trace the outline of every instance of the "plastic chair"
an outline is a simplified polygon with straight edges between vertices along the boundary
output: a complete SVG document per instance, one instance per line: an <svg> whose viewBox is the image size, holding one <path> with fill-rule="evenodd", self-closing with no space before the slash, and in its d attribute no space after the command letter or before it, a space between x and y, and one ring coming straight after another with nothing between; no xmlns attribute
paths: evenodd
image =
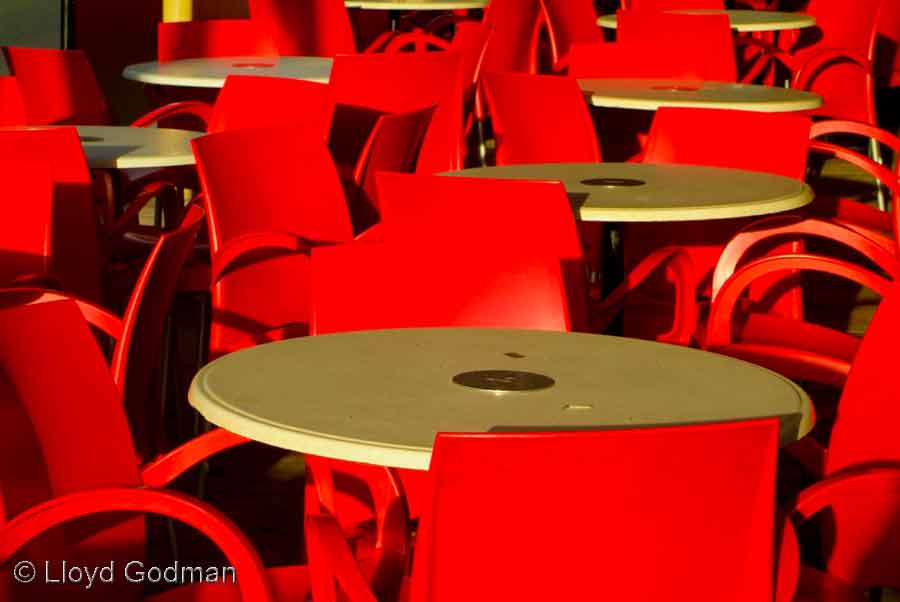
<svg viewBox="0 0 900 602"><path fill-rule="evenodd" d="M355 53L357 49L348 12L342 0L307 0L303 2L296 2L292 0L249 0L248 5L251 18L265 27L270 33L279 54L284 55L313 56L333 56L343 53Z"/></svg>
<svg viewBox="0 0 900 602"><path fill-rule="evenodd" d="M161 62L192 58L242 56L278 56L276 46L266 28L258 22L246 19L213 19L179 22L161 22L157 24L157 60Z"/></svg>
<svg viewBox="0 0 900 602"><path fill-rule="evenodd" d="M624 11L633 9L662 11L684 9L700 9L721 10L725 9L725 0L621 0L621 7Z"/></svg>
<svg viewBox="0 0 900 602"><path fill-rule="evenodd" d="M421 147L436 107L431 107L421 110L380 116L370 134L350 178L342 179L355 232L361 233L379 221L380 215L375 182L375 174L384 171L406 173L411 173L415 170Z"/></svg>
<svg viewBox="0 0 900 602"><path fill-rule="evenodd" d="M360 149L374 124L373 113L396 113L416 110L435 105L436 109L422 145L416 169L418 173L431 173L461 168L464 153L462 111L462 87L461 56L451 52L341 55L335 57L330 79L336 103L366 108L370 112L362 117L363 124L339 108L335 123L341 127L332 133L332 147L339 147L335 156L346 156L340 147Z"/></svg>
<svg viewBox="0 0 900 602"><path fill-rule="evenodd" d="M12 277L22 284L59 288L97 302L101 301L101 279L102 265L97 212L92 194L92 181L84 156L80 140L74 128L47 128L31 130L0 130L0 164L7 173L3 179L8 189L1 237L4 253L24 254L30 257L26 264L14 263L20 266L5 274L2 285L9 286ZM18 162L36 163L42 167L42 173L31 171L34 181L29 180L20 169Z"/></svg>
<svg viewBox="0 0 900 602"><path fill-rule="evenodd" d="M484 23L493 28L492 41L485 54L483 68L485 72L501 71L502 72L537 73L537 43L538 33L541 23L541 11L540 0L491 0L484 12Z"/></svg>
<svg viewBox="0 0 900 602"><path fill-rule="evenodd" d="M208 135L194 140L193 145L206 204L209 228L213 316L210 334L210 353L212 357L265 341L306 334L309 318L309 271L307 251L310 245L326 242L344 242L352 239L351 223L338 175L317 126L276 126L267 128L237 130Z"/></svg>
<svg viewBox="0 0 900 602"><path fill-rule="evenodd" d="M893 2L883 2L878 20L875 47L874 62L876 85L879 88L897 87L900 83L900 4Z"/></svg>
<svg viewBox="0 0 900 602"><path fill-rule="evenodd" d="M593 3L589 0L541 0L542 18L546 24L551 53L552 69L557 72L564 71L568 65L570 48L573 43L604 43L604 37L602 31L596 23L597 17Z"/></svg>
<svg viewBox="0 0 900 602"><path fill-rule="evenodd" d="M13 76L0 76L0 126L26 125L27 121L25 111L17 81Z"/></svg>
<svg viewBox="0 0 900 602"><path fill-rule="evenodd" d="M83 51L13 47L7 46L2 48L8 66L18 82L29 125L71 124L76 125L109 125L115 122L89 61ZM169 104L154 110L135 120L131 126L146 127L156 124L160 119L177 115L190 115L205 122L208 118L208 104L194 101L184 101Z"/></svg>
<svg viewBox="0 0 900 602"><path fill-rule="evenodd" d="M777 424L776 419L736 423L589 432L437 434L428 475L430 496L420 525L410 585L410 601L465 599L469 600L630 599L754 600L773 598L774 488ZM338 586L350 601L374 600L350 561L338 527L327 515L306 519L310 574L315 600L334 600ZM541 487L533 487L537 473Z"/></svg>
<svg viewBox="0 0 900 602"><path fill-rule="evenodd" d="M358 330L390 328L456 326L535 329L540 330L569 330L568 307L558 259L552 254L497 248L475 242L465 247L448 248L441 245L393 243L356 243L313 249L313 317L312 334Z"/></svg>
<svg viewBox="0 0 900 602"><path fill-rule="evenodd" d="M571 162L598 162L602 160L593 125L583 94L575 80L568 77L544 76L510 73L487 73L484 78L485 94L497 142L496 155L497 166L521 163Z"/></svg>
<svg viewBox="0 0 900 602"><path fill-rule="evenodd" d="M115 341L110 368L113 379L123 399L135 442L143 458L151 457L160 451L162 407L151 407L151 400L156 401L151 393L152 373L159 359L165 323L180 270L188 255L196 235L203 223L203 210L194 205L188 212L182 224L176 229L161 235L142 271L121 317L88 300L64 293L37 289L6 290L0 293L6 303L14 301L19 304L43 303L65 299L75 300L88 322Z"/></svg>

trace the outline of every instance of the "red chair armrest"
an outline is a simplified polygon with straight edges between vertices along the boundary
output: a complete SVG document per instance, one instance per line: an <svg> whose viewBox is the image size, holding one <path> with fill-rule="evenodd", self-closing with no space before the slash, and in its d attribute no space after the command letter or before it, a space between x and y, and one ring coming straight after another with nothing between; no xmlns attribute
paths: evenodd
<svg viewBox="0 0 900 602"><path fill-rule="evenodd" d="M175 449L141 466L141 482L148 487L164 487L193 467L205 460L220 452L246 443L248 439L220 428L217 428L194 438L179 446Z"/></svg>

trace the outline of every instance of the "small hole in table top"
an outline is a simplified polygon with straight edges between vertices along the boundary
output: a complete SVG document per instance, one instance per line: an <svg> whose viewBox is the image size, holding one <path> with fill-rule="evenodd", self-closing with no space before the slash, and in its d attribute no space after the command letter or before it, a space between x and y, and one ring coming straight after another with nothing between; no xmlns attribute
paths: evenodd
<svg viewBox="0 0 900 602"><path fill-rule="evenodd" d="M646 184L646 182L639 179L625 178L588 178L580 181L581 184L588 186L619 187L631 187L642 186Z"/></svg>

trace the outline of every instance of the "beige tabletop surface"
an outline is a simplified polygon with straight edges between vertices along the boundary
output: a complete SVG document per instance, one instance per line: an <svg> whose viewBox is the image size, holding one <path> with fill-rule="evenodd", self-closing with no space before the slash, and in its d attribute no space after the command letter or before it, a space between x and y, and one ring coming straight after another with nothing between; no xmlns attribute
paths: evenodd
<svg viewBox="0 0 900 602"><path fill-rule="evenodd" d="M157 128L146 128L123 126L75 126L79 135L89 168L130 169L153 168L193 165L195 161L190 141L203 133L184 130ZM7 129L43 129L68 126L12 126Z"/></svg>
<svg viewBox="0 0 900 602"><path fill-rule="evenodd" d="M454 176L562 181L580 220L608 222L661 222L721 219L764 215L800 208L813 200L812 190L803 182L775 174L702 166L674 164L616 163L561 163L557 164L527 164L464 169L442 174Z"/></svg>
<svg viewBox="0 0 900 602"><path fill-rule="evenodd" d="M384 330L314 336L260 345L223 356L198 371L189 391L190 402L208 421L240 435L284 449L338 459L405 468L427 469L436 432L487 432L586 429L698 423L778 416L781 421L781 444L786 444L809 431L813 422L809 397L790 380L750 363L699 350L639 340L599 335L516 330L447 328ZM499 371L477 379L486 389L457 384L473 371ZM545 388L497 392L494 388L513 388L524 383L536 383Z"/></svg>
<svg viewBox="0 0 900 602"><path fill-rule="evenodd" d="M486 6L488 0L345 0L345 6L349 8L358 8L378 10L448 10L471 9L480 9Z"/></svg>
<svg viewBox="0 0 900 602"><path fill-rule="evenodd" d="M324 57L284 56L280 57L247 57L196 58L161 62L148 62L129 65L122 72L123 78L150 84L189 87L212 88L222 88L227 75L261 75L305 80L328 84L333 59Z"/></svg>
<svg viewBox="0 0 900 602"><path fill-rule="evenodd" d="M591 106L646 110L655 110L662 106L730 109L766 112L781 112L811 110L821 106L823 100L819 95L809 92L780 87L725 82L657 79L586 78L577 80Z"/></svg>
<svg viewBox="0 0 900 602"><path fill-rule="evenodd" d="M670 11L685 14L715 14L724 12L728 15L732 29L741 32L760 32L802 29L815 26L816 21L813 16L800 13L773 11L749 10L686 9L685 9ZM617 22L616 13L600 16L596 22L602 27L609 28L617 28Z"/></svg>

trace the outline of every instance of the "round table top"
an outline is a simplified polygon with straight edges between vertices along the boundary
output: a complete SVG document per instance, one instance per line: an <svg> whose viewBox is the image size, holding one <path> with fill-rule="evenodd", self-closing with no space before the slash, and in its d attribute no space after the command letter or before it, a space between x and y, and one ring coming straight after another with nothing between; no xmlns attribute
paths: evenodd
<svg viewBox="0 0 900 602"><path fill-rule="evenodd" d="M774 11L752 10L691 9L678 9L670 11L683 14L716 14L724 12L728 15L732 29L741 32L756 32L790 30L801 29L815 26L816 21L813 16L801 13ZM601 27L610 28L617 28L617 15L613 13L599 17L597 22Z"/></svg>
<svg viewBox="0 0 900 602"><path fill-rule="evenodd" d="M155 61L130 65L123 70L123 77L148 84L208 88L222 88L227 75L261 75L306 80L321 83L328 83L332 64L332 58L298 56L264 57L249 57L196 58L159 62Z"/></svg>
<svg viewBox="0 0 900 602"><path fill-rule="evenodd" d="M743 110L766 112L781 112L811 110L822 106L822 98L817 94L788 88L714 81L698 81L667 79L649 79L588 78L577 80L592 106L645 110L655 110L662 106Z"/></svg>
<svg viewBox="0 0 900 602"><path fill-rule="evenodd" d="M357 8L377 10L430 10L443 11L469 9L480 9L486 6L488 0L345 0L345 6L349 8Z"/></svg>
<svg viewBox="0 0 900 602"><path fill-rule="evenodd" d="M190 141L203 133L176 129L132 127L128 126L75 126L81 140L88 167L94 169L136 169L169 167L193 165L195 161ZM31 130L65 126L13 126L5 129L26 129Z"/></svg>
<svg viewBox="0 0 900 602"><path fill-rule="evenodd" d="M367 331L307 337L260 345L221 357L200 370L190 386L189 401L208 421L235 433L277 447L331 458L404 468L427 469L436 432L486 432L587 429L728 421L777 416L781 421L781 444L788 444L813 426L809 398L797 385L772 371L726 356L654 342L601 335L517 330L447 328ZM476 370L490 373L464 376Z"/></svg>
<svg viewBox="0 0 900 602"><path fill-rule="evenodd" d="M664 222L721 219L764 215L800 208L813 200L813 192L805 182L774 174L734 169L677 164L621 163L560 163L556 164L526 164L465 169L442 174L456 176L540 180L557 180L562 182L580 219L584 221L617 222Z"/></svg>

